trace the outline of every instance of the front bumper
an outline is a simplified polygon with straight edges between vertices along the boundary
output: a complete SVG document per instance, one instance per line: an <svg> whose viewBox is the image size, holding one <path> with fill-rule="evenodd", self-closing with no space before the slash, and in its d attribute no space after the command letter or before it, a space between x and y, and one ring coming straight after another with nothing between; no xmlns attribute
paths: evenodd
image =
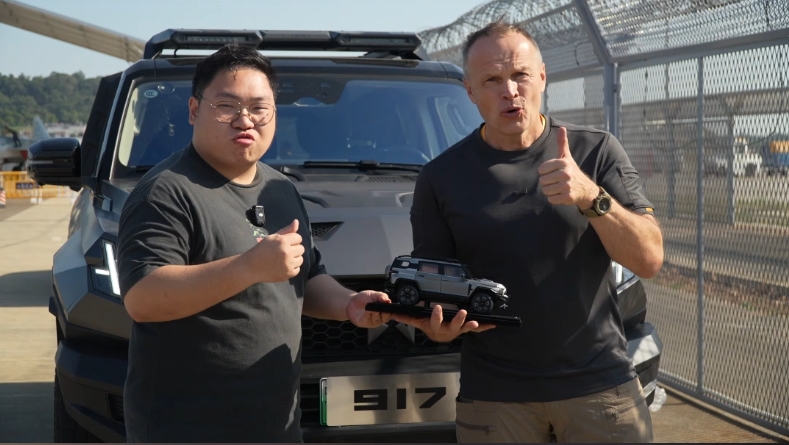
<svg viewBox="0 0 789 445"><path fill-rule="evenodd" d="M50 298L50 312L57 317L61 331L76 335L76 339L62 338L59 343L55 359L56 370L67 412L78 424L105 442L126 442L123 406L123 387L126 377L128 361L126 344L115 342L108 343L88 340L101 337L101 333L88 331L67 322L57 298ZM455 438L454 422L431 422L406 424L327 427L320 424L319 380L324 377L355 375L412 374L435 372L451 372L459 370L459 353L380 359L337 361L326 363L304 363L301 384L302 427L305 442L371 442L375 441L412 442L453 442Z"/></svg>
<svg viewBox="0 0 789 445"><path fill-rule="evenodd" d="M650 322L645 322L624 331L627 341L628 355L634 364L648 404L652 403L656 386L661 356L663 347L662 342L654 326Z"/></svg>

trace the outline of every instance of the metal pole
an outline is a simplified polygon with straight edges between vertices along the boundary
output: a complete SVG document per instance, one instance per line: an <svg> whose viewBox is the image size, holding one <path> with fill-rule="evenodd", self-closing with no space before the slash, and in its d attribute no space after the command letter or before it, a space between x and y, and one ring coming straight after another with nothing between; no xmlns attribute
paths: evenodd
<svg viewBox="0 0 789 445"><path fill-rule="evenodd" d="M619 99L619 73L615 64L605 62L604 65L604 105L606 124L606 129L618 139L620 137L619 130L619 115L618 111Z"/></svg>
<svg viewBox="0 0 789 445"><path fill-rule="evenodd" d="M697 102L697 380L697 393L701 395L704 391L704 269L704 245L703 228L704 208L703 189L704 125L704 57L699 57L698 62L698 70L697 79L698 83Z"/></svg>
<svg viewBox="0 0 789 445"><path fill-rule="evenodd" d="M613 90L614 88L612 84L613 75L613 68L610 63L604 62L603 65L604 69L603 76L603 95L604 93L603 104L605 124L605 127L610 133L613 125L611 117L612 113L612 108Z"/></svg>

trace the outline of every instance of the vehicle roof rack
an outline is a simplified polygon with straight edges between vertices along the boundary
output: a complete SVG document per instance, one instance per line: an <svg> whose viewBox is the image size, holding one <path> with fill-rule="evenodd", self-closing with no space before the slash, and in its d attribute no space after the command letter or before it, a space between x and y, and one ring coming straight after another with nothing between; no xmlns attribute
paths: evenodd
<svg viewBox="0 0 789 445"><path fill-rule="evenodd" d="M175 56L163 56L162 51L170 48L176 52L181 49L217 50L226 44L234 42L240 44L251 45L260 50L307 51L340 51L365 52L365 57L400 57L404 59L429 60L427 53L421 45L422 41L416 33L374 32L295 31L279 30L218 30L196 29L168 29L152 37L145 45L143 59Z"/></svg>

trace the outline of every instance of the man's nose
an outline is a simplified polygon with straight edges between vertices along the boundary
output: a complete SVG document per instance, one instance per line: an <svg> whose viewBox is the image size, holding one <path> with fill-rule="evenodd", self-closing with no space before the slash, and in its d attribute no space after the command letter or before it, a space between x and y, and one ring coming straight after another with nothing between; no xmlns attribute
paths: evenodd
<svg viewBox="0 0 789 445"><path fill-rule="evenodd" d="M518 83L512 80L507 80L504 85L503 97L507 99L511 99L518 96Z"/></svg>
<svg viewBox="0 0 789 445"><path fill-rule="evenodd" d="M241 110L241 111L236 119L232 123L232 127L240 129L250 129L254 127L254 124L251 119L248 110L245 108Z"/></svg>

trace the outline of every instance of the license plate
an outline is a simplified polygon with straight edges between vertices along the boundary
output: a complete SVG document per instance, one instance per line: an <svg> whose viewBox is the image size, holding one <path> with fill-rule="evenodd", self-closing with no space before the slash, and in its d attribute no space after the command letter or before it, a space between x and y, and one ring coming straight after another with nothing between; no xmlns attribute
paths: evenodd
<svg viewBox="0 0 789 445"><path fill-rule="evenodd" d="M322 378L320 382L320 404L321 424L328 426L339 426L448 421L455 422L455 401L459 388L459 372L450 373L430 373L363 376L342 376Z"/></svg>

